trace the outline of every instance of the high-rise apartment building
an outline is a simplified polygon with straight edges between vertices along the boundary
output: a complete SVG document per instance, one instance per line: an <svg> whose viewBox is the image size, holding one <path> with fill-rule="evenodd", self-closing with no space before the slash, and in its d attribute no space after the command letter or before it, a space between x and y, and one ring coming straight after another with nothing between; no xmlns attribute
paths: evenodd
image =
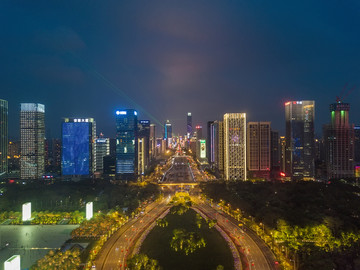
<svg viewBox="0 0 360 270"><path fill-rule="evenodd" d="M279 132L277 131L271 130L271 148L270 160L271 158L270 166L270 170L273 172L280 173L280 144Z"/></svg>
<svg viewBox="0 0 360 270"><path fill-rule="evenodd" d="M294 180L314 180L315 175L314 138L314 128L315 106L315 101L291 101L285 103L286 133L286 151L285 156L286 162L285 167L286 175L291 177Z"/></svg>
<svg viewBox="0 0 360 270"><path fill-rule="evenodd" d="M5 100L0 99L0 177L5 176L8 171L8 119L8 102Z"/></svg>
<svg viewBox="0 0 360 270"><path fill-rule="evenodd" d="M349 123L349 116L350 104L339 101L338 102L330 105L331 119L330 125L324 126L324 137L326 152L327 176L329 179L334 178L350 178L354 177L354 125Z"/></svg>
<svg viewBox="0 0 360 270"><path fill-rule="evenodd" d="M53 138L51 139L46 139L45 142L45 172L48 173L55 173L60 174L61 172L61 141L62 140Z"/></svg>
<svg viewBox="0 0 360 270"><path fill-rule="evenodd" d="M224 122L222 121L216 121L218 128L218 138L217 142L218 144L217 148L218 152L219 153L215 154L215 166L219 169L220 173L224 174L224 163L225 165L224 156Z"/></svg>
<svg viewBox="0 0 360 270"><path fill-rule="evenodd" d="M150 159L153 159L156 155L156 125L154 124L150 124L150 151L149 156L150 154Z"/></svg>
<svg viewBox="0 0 360 270"><path fill-rule="evenodd" d="M285 159L286 153L286 140L285 136L280 136L279 144L280 148L280 168L281 172L285 172L286 168L286 157Z"/></svg>
<svg viewBox="0 0 360 270"><path fill-rule="evenodd" d="M150 160L150 141L151 125L149 120L140 120L138 124L138 174L140 175L144 174L149 164Z"/></svg>
<svg viewBox="0 0 360 270"><path fill-rule="evenodd" d="M111 139L107 138L100 137L95 140L96 156L96 167L95 171L104 173L104 157L110 155L110 140Z"/></svg>
<svg viewBox="0 0 360 270"><path fill-rule="evenodd" d="M200 125L196 125L195 130L196 128L196 136L197 140L203 139L203 127Z"/></svg>
<svg viewBox="0 0 360 270"><path fill-rule="evenodd" d="M118 178L122 180L133 180L137 177L138 160L137 162L138 154L138 133L137 135L138 128L137 111L132 109L127 109L125 110L120 110L116 111L116 131L117 129L116 138L116 173Z"/></svg>
<svg viewBox="0 0 360 270"><path fill-rule="evenodd" d="M216 128L215 121L209 121L207 127L207 156L208 162L210 165L214 165L215 161L215 151L216 153L215 146L215 141L218 136L216 136Z"/></svg>
<svg viewBox="0 0 360 270"><path fill-rule="evenodd" d="M9 141L8 150L8 158L9 156L8 163L8 173L13 173L20 172L20 141Z"/></svg>
<svg viewBox="0 0 360 270"><path fill-rule="evenodd" d="M354 126L354 161L355 165L359 166L360 164L360 127L359 125L355 125L357 126Z"/></svg>
<svg viewBox="0 0 360 270"><path fill-rule="evenodd" d="M201 151L201 147L202 145L201 141L204 142L202 132L202 127L201 125L197 125L196 128L196 155L197 159L200 159L201 154L205 153L207 151Z"/></svg>
<svg viewBox="0 0 360 270"><path fill-rule="evenodd" d="M191 112L188 112L187 115L187 137L189 140L192 136L192 116Z"/></svg>
<svg viewBox="0 0 360 270"><path fill-rule="evenodd" d="M249 122L247 126L247 166L253 177L260 177L269 178L270 174L271 160L271 153L270 149L271 143L271 138L270 134L271 130L270 126L270 122Z"/></svg>
<svg viewBox="0 0 360 270"><path fill-rule="evenodd" d="M67 176L89 176L93 174L96 168L96 147L94 142L96 135L96 124L93 118L64 118L62 124L62 175Z"/></svg>
<svg viewBox="0 0 360 270"><path fill-rule="evenodd" d="M137 171L139 175L144 175L146 168L147 163L146 162L146 155L147 157L146 149L146 145L147 145L145 137L139 137L138 140L138 166Z"/></svg>
<svg viewBox="0 0 360 270"><path fill-rule="evenodd" d="M224 175L226 180L247 180L246 159L246 113L228 113L224 115Z"/></svg>
<svg viewBox="0 0 360 270"><path fill-rule="evenodd" d="M21 153L20 166L20 173L21 179L37 179L41 178L44 173L45 160L45 107L43 104L33 103L21 103L20 120Z"/></svg>

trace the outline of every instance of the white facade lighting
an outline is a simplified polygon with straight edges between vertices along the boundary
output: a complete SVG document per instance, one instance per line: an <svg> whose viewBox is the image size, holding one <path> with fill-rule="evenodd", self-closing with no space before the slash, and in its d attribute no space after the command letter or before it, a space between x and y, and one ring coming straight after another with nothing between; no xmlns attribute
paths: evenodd
<svg viewBox="0 0 360 270"><path fill-rule="evenodd" d="M31 203L29 202L22 205L22 221L29 221L31 218Z"/></svg>
<svg viewBox="0 0 360 270"><path fill-rule="evenodd" d="M88 202L86 205L86 219L89 220L93 217L93 202Z"/></svg>
<svg viewBox="0 0 360 270"><path fill-rule="evenodd" d="M4 270L19 270L21 269L20 264L20 255L14 255L4 262Z"/></svg>

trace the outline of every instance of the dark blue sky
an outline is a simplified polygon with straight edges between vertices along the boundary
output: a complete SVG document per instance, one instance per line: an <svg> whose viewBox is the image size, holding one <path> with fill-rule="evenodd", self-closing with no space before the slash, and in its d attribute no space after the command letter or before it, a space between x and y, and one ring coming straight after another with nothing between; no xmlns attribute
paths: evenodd
<svg viewBox="0 0 360 270"><path fill-rule="evenodd" d="M193 112L193 122L206 126L206 121L220 119L225 112L246 112L250 121L272 121L273 128L284 132L284 102L288 100L312 99L316 101L316 131L321 134L321 126L329 120L328 105L333 102L345 84L359 86L346 100L351 103L351 122L360 123L360 6L359 1L312 1L261 1L257 0L237 1L204 0L122 1L77 0L67 1L5 1L0 1L0 98L9 100L10 136L18 136L19 102L37 102L46 104L46 125L53 137L60 137L61 117L95 117L98 133L102 131L108 136L115 135L114 112L117 108L138 108L141 119L150 119L149 114L162 124L167 118L172 122L176 133L185 133L187 111Z"/></svg>

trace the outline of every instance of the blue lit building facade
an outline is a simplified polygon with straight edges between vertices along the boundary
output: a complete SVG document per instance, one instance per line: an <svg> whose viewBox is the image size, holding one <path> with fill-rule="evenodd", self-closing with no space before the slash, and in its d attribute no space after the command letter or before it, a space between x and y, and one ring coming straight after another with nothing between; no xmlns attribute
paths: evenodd
<svg viewBox="0 0 360 270"><path fill-rule="evenodd" d="M123 180L132 180L136 179L138 162L137 163L138 141L138 136L137 132L138 128L137 111L130 109L124 110L117 110L116 113L116 174L118 179Z"/></svg>
<svg viewBox="0 0 360 270"><path fill-rule="evenodd" d="M94 140L96 135L96 124L93 118L64 118L62 125L62 175L67 176L88 176L92 175L96 167L95 150L96 152Z"/></svg>

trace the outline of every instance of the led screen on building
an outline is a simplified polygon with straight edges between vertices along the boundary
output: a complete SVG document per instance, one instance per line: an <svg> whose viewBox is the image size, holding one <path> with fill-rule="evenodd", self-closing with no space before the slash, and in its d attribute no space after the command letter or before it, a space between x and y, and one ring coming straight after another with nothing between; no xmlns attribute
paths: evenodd
<svg viewBox="0 0 360 270"><path fill-rule="evenodd" d="M206 140L200 140L200 158L206 158Z"/></svg>
<svg viewBox="0 0 360 270"><path fill-rule="evenodd" d="M355 166L355 176L356 178L360 178L360 166Z"/></svg>
<svg viewBox="0 0 360 270"><path fill-rule="evenodd" d="M88 175L90 172L90 141L89 143L90 135L90 123L86 122L66 122L62 124L62 175Z"/></svg>

